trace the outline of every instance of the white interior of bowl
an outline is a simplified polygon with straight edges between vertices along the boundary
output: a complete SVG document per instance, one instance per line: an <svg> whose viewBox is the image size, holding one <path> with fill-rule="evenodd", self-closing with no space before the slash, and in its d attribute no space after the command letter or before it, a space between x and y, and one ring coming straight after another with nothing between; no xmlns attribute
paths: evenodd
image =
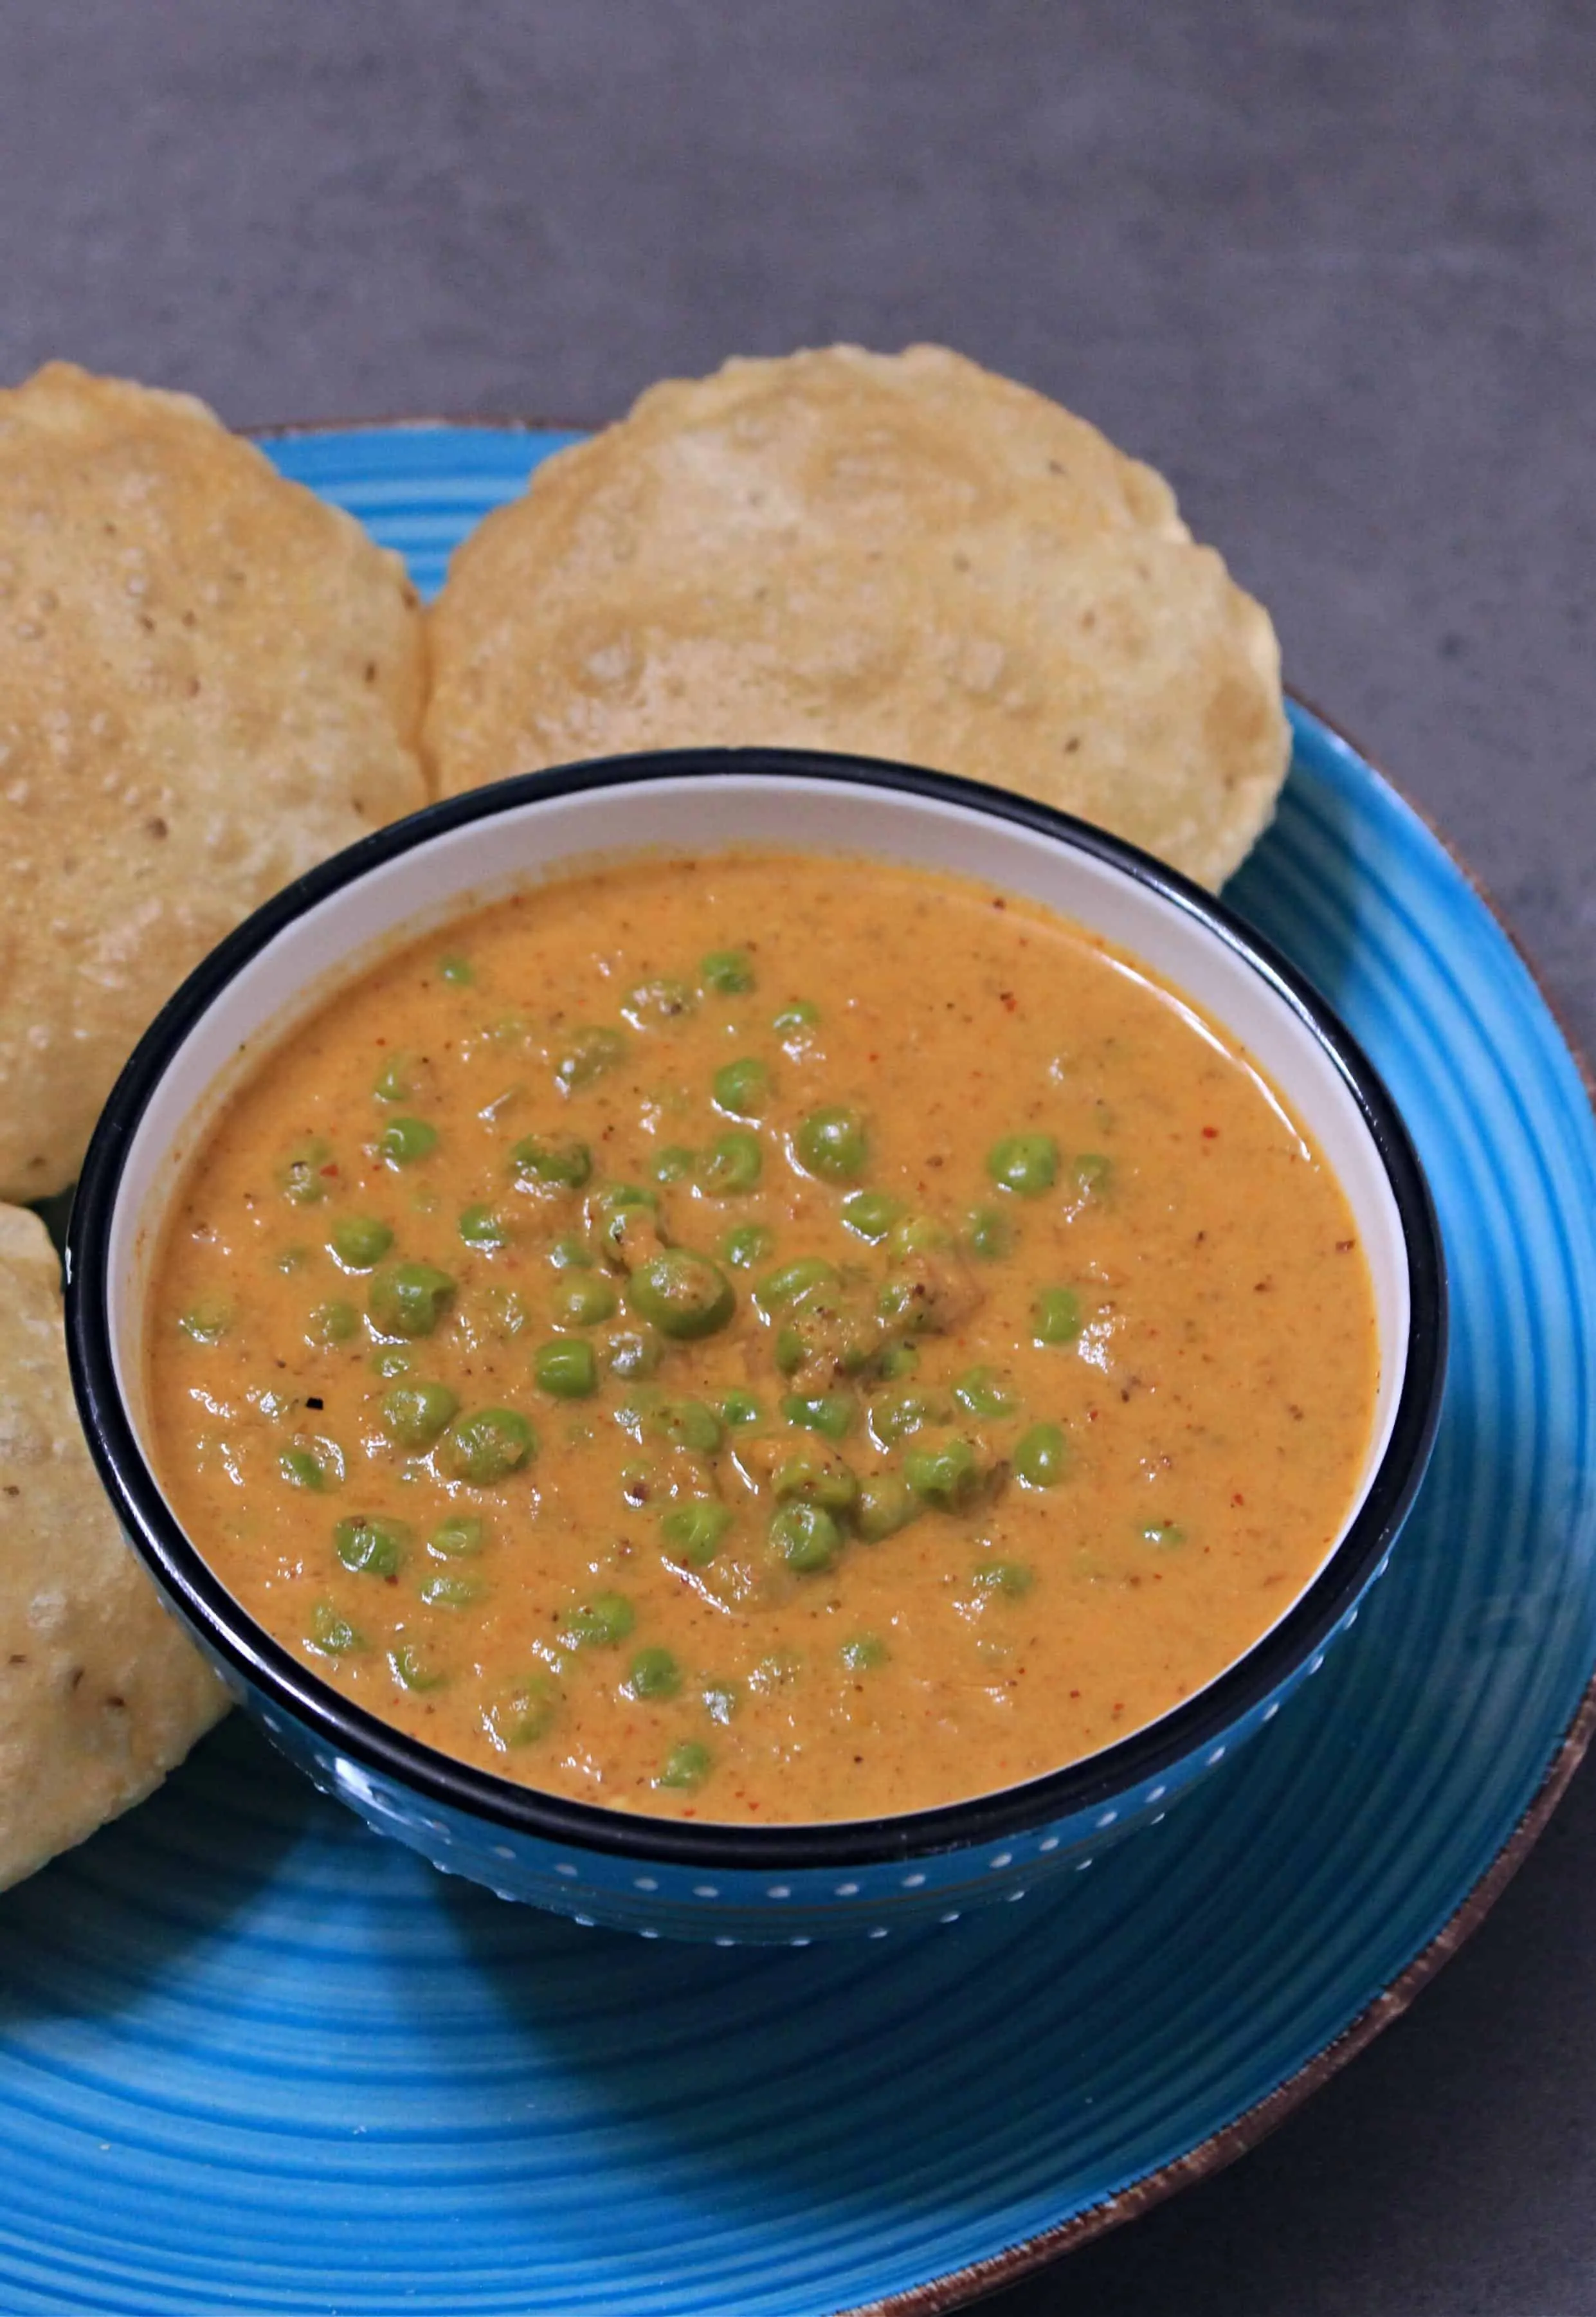
<svg viewBox="0 0 1596 2317"><path fill-rule="evenodd" d="M1343 1186L1371 1269L1377 1304L1381 1371L1374 1421L1358 1493L1329 1552L1349 1526L1389 1441L1404 1380L1410 1317L1407 1262L1399 1212L1381 1159L1356 1103L1318 1041L1261 971L1188 912L1112 866L1057 839L962 806L910 793L788 775L684 776L536 800L425 840L310 909L274 938L222 989L171 1061L132 1134L111 1230L110 1320L120 1388L147 1461L154 1464L144 1386L143 1320L165 1214L187 1163L227 1096L259 1058L347 980L395 944L519 889L640 849L675 855L768 845L870 857L970 878L1035 901L1107 937L1226 1029L1296 1114Z"/></svg>

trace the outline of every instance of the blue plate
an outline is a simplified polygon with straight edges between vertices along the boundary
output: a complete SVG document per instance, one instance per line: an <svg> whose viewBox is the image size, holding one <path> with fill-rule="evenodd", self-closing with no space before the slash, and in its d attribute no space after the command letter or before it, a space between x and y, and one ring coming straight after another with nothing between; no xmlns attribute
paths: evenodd
<svg viewBox="0 0 1596 2317"><path fill-rule="evenodd" d="M1440 1444L1418 1509L1356 1630L1231 1773L1054 1898L887 1945L789 1952L650 1946L566 1924L442 1878L302 1785L238 1720L224 1726L150 1803L0 1901L0 2301L6 2313L260 2313L260 2317L554 2317L566 2311L797 2317L903 2296L897 2308L944 2309L1231 2154L1391 2013L1487 1903L1577 1758L1596 1647L1596 1492L1589 1313L1596 1311L1596 1129L1576 1066L1511 944L1440 845L1351 748L1304 711L1281 814L1230 896L1316 980L1386 1075L1427 1164L1449 1248L1455 1336ZM504 429L424 427L302 435L272 446L281 466L360 514L434 587L450 547L564 437Z"/></svg>

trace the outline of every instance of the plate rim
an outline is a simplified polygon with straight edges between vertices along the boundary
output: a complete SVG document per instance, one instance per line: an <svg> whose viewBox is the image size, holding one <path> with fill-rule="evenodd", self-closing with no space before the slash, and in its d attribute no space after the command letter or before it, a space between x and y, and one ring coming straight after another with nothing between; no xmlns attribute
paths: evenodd
<svg viewBox="0 0 1596 2317"><path fill-rule="evenodd" d="M1174 2160L1142 2176L1099 2204L979 2260L878 2300L836 2306L830 2317L947 2317L982 2295L1012 2286L1200 2181L1213 2177L1262 2142L1404 2013L1486 1919L1544 1832L1596 1735L1595 1668L1538 1787L1511 1833L1445 1922L1396 1977L1337 2034L1275 2089ZM1493 893L1439 825L1345 726L1288 684L1285 696L1369 768L1436 842L1507 941L1550 1015L1592 1108L1596 1111L1596 1073L1541 971ZM453 428L515 434L593 432L593 419L559 420L530 415L452 414L283 422L241 430L260 443L326 434Z"/></svg>

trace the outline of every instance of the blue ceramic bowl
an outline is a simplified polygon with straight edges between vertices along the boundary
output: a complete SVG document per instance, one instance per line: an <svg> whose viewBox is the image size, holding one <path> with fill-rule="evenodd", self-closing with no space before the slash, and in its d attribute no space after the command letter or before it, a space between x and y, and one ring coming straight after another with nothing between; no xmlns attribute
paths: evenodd
<svg viewBox="0 0 1596 2317"><path fill-rule="evenodd" d="M513 780L430 808L344 852L278 896L203 962L142 1040L107 1105L77 1188L67 1248L67 1337L80 1409L98 1463L135 1550L241 1704L316 1784L444 1869L571 1917L656 1937L795 1944L845 1935L877 1937L996 1901L1016 1901L1048 1879L1086 1871L1102 1849L1163 1815L1260 1732L1357 1616L1363 1591L1380 1573L1426 1464L1444 1365L1445 1299L1440 1245L1427 1191L1403 1124L1367 1059L1294 970L1209 896L1131 847L1030 801L906 767L802 752L716 749L614 759ZM1265 1636L1194 1697L1112 1748L1054 1774L944 1807L886 1820L753 1829L651 1820L543 1794L433 1751L354 1705L258 1626L227 1592L167 1504L152 1471L142 1350L149 1268L179 1176L219 1105L258 1055L388 947L578 863L638 851L700 854L734 845L799 847L962 873L1051 907L1136 954L1231 1030L1288 1097L1342 1180L1375 1275L1382 1376L1373 1441L1355 1508L1316 1576Z"/></svg>

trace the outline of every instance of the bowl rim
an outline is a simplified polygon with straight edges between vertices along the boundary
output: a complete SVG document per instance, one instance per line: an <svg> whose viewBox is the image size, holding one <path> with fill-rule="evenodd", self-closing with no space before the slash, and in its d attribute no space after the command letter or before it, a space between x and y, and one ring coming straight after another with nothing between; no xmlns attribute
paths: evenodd
<svg viewBox="0 0 1596 2317"><path fill-rule="evenodd" d="M701 1869L769 1871L870 1866L981 1847L1097 1808L1220 1739L1308 1658L1360 1597L1405 1518L1433 1445L1444 1380L1448 1318L1444 1256L1428 1184L1397 1108L1370 1060L1304 975L1218 899L1131 843L1048 804L949 774L851 754L747 746L681 748L610 756L513 776L427 805L345 848L274 894L201 961L155 1018L120 1075L94 1132L74 1198L66 1242L66 1334L72 1382L92 1455L130 1543L161 1590L212 1651L273 1705L356 1765L443 1807L523 1836L602 1856ZM212 1003L261 950L315 907L387 863L456 829L539 801L681 777L712 779L749 774L825 781L921 798L1000 819L1095 859L1201 925L1251 968L1306 1030L1353 1100L1391 1187L1408 1263L1409 1319L1406 1368L1389 1439L1351 1525L1317 1577L1271 1629L1194 1696L1093 1756L1021 1783L917 1812L874 1819L747 1827L625 1812L528 1787L424 1745L344 1696L257 1624L219 1581L170 1510L139 1445L115 1377L107 1291L116 1207L133 1133L163 1073Z"/></svg>

